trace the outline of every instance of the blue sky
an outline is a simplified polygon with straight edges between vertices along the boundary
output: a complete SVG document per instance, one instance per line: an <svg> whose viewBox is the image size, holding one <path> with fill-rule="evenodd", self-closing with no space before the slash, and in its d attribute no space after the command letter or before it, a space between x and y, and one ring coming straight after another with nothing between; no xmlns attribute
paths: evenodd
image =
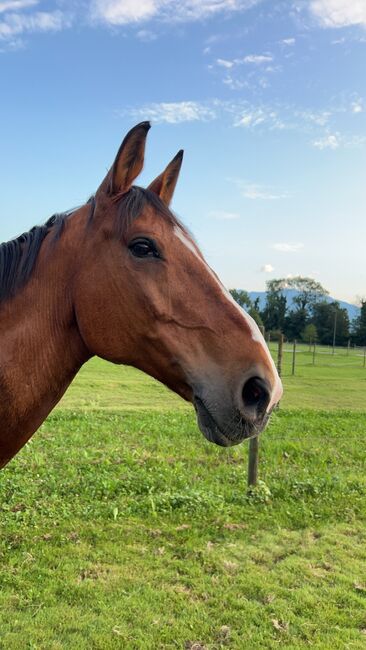
<svg viewBox="0 0 366 650"><path fill-rule="evenodd" d="M185 149L185 160L172 206L196 236L207 258L227 286L261 290L268 279L298 274L314 276L336 297L352 301L366 294L366 74L366 0L313 0L276 2L261 0L63 0L0 0L1 149L0 240L5 240L45 220L51 214L82 203L95 190L111 162L126 131L140 120L151 119L153 126L149 134L145 169L139 182L147 185L181 147Z"/></svg>

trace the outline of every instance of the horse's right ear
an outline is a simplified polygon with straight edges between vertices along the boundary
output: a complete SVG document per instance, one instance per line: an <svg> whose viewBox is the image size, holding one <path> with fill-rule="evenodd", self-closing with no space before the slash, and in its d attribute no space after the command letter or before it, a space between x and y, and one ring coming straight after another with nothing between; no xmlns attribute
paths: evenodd
<svg viewBox="0 0 366 650"><path fill-rule="evenodd" d="M148 121L140 123L131 129L125 137L119 149L115 160L111 168L97 191L102 191L112 196L118 194L122 194L128 191L131 187L134 181L140 173L143 167L146 138L151 125Z"/></svg>

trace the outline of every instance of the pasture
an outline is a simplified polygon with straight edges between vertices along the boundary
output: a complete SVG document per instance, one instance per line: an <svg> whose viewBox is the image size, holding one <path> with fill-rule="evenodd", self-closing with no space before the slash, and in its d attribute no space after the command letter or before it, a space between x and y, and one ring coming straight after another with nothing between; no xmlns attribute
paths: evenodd
<svg viewBox="0 0 366 650"><path fill-rule="evenodd" d="M246 481L248 444L227 450L208 443L197 429L193 409L156 382L132 369L115 367L95 359L84 367L62 402L22 452L0 474L0 648L5 650L118 649L269 649L273 648L360 649L366 646L366 478L365 474L366 372L359 358L344 354L318 356L315 367L306 347L299 351L296 375L291 377L291 354L285 354L284 373L285 397L260 442L260 484L248 495Z"/></svg>

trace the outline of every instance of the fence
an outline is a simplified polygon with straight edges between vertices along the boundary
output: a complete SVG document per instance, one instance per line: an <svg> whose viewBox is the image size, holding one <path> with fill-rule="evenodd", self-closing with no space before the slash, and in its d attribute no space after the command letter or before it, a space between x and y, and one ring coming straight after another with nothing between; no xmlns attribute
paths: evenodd
<svg viewBox="0 0 366 650"><path fill-rule="evenodd" d="M295 341L291 342L285 341L282 334L277 343L272 342L268 344L270 351L277 364L277 369L280 376L287 375L297 376L295 374L303 368L308 368L312 366L324 366L337 368L346 367L350 368L361 367L366 369L366 348L346 346L347 347L318 345L315 343L306 344ZM249 443L248 476L248 486L253 486L257 484L258 476L259 454L259 442L258 438L252 438Z"/></svg>
<svg viewBox="0 0 366 650"><path fill-rule="evenodd" d="M278 343L278 351L277 355L278 361L278 366L280 374L284 363L286 363L287 369L291 364L291 374L295 375L297 366L322 365L340 367L366 367L366 348L346 346L348 347L318 345L315 343L307 344L299 343L296 341L283 343L280 339ZM274 357L276 354L276 348L275 344L270 344L269 347ZM292 360L286 362L289 358Z"/></svg>

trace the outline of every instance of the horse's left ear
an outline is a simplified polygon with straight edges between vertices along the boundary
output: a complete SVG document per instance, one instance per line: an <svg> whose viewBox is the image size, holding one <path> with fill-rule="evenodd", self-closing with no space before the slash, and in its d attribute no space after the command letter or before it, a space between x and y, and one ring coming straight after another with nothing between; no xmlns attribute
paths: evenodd
<svg viewBox="0 0 366 650"><path fill-rule="evenodd" d="M143 168L145 148L147 134L151 126L149 122L145 121L138 124L129 131L125 137L119 149L114 162L106 177L99 188L111 195L113 195L127 192Z"/></svg>
<svg viewBox="0 0 366 650"><path fill-rule="evenodd" d="M183 158L183 150L180 150L168 165L164 171L149 185L148 189L158 195L161 200L168 206L170 205L178 178Z"/></svg>

